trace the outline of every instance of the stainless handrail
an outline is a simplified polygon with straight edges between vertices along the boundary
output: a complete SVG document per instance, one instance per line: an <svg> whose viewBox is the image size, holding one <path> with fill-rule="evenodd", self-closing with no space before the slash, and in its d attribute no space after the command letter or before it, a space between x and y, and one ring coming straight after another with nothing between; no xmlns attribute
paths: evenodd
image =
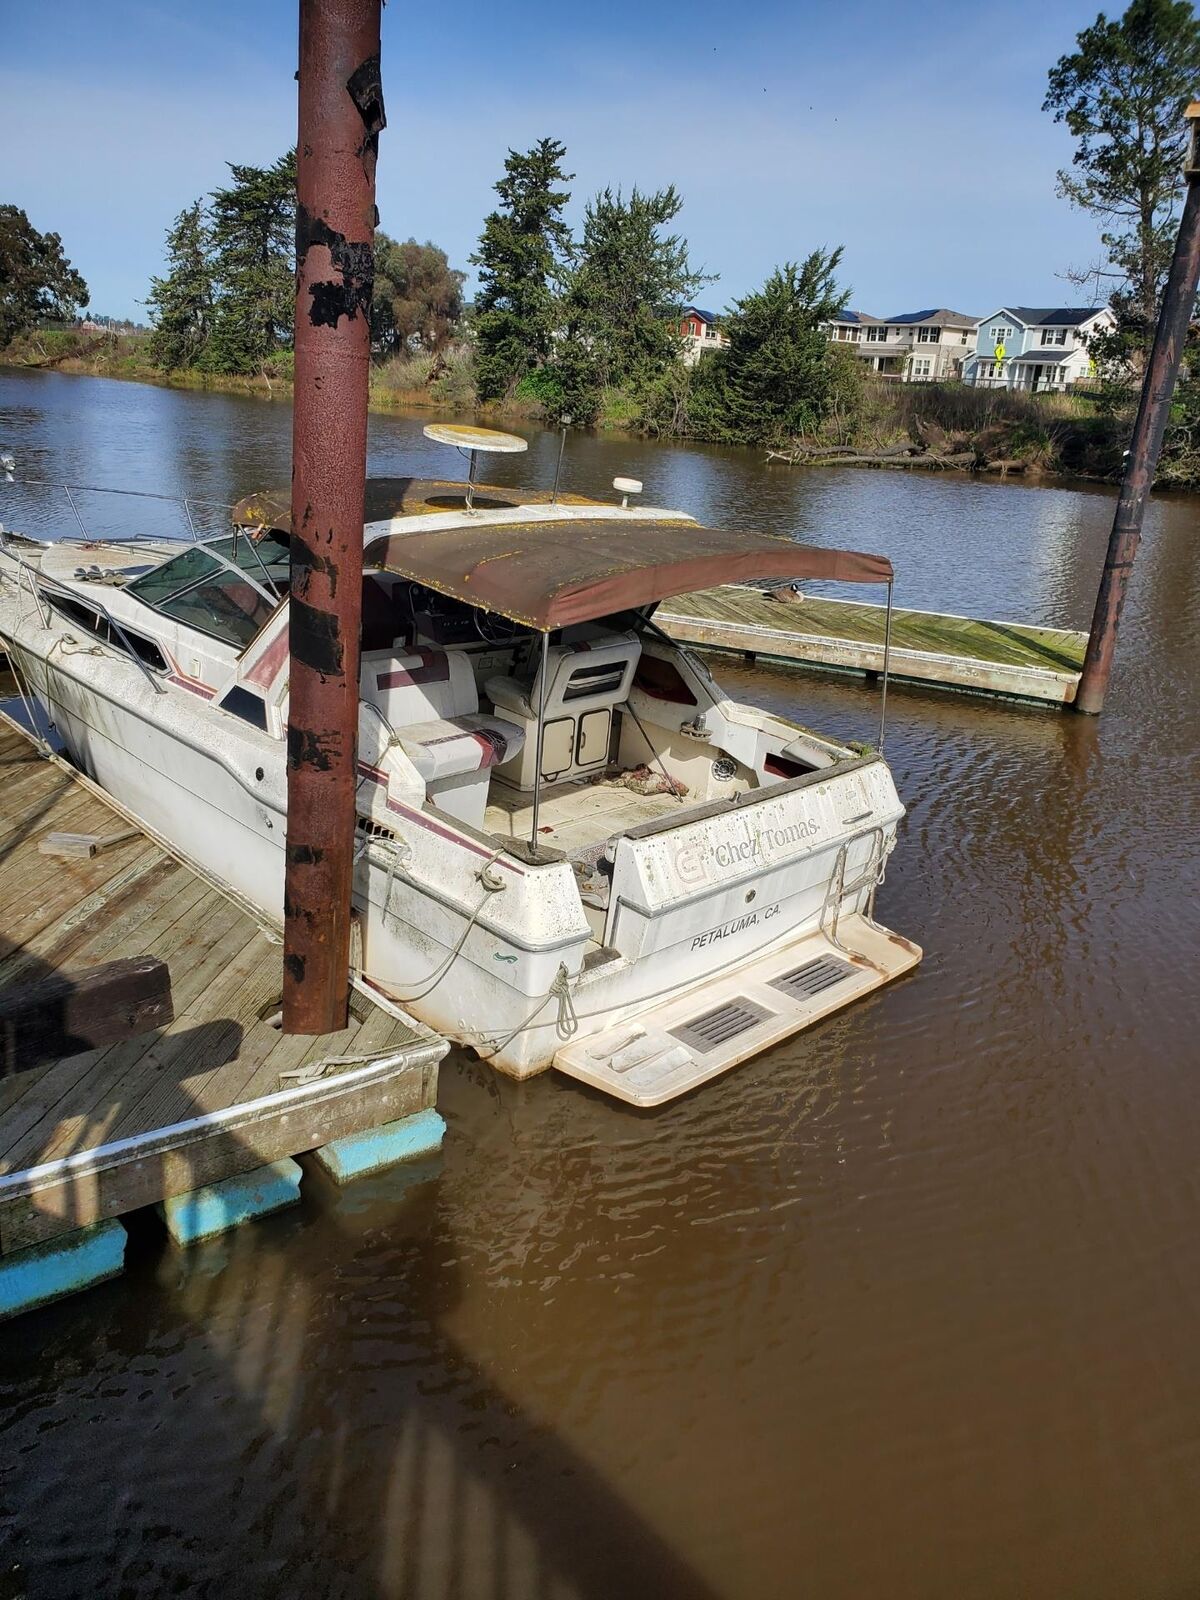
<svg viewBox="0 0 1200 1600"><path fill-rule="evenodd" d="M192 542L203 542L202 536L198 534L192 512L193 506L230 513L234 509L229 503L204 500L191 496L180 496L148 491L139 491L102 486L22 478L5 479L4 486L45 488L60 490L65 493L72 516L80 529L82 538L90 541L93 537L89 532L74 495L81 494L102 494L157 501L181 507L186 520ZM189 542L183 538L175 540L169 535L157 535L172 542Z"/></svg>

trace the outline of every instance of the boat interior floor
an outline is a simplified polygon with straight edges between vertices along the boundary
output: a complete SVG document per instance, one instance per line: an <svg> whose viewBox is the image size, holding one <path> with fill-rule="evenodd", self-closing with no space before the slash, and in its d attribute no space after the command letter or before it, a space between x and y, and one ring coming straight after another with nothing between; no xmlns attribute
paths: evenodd
<svg viewBox="0 0 1200 1600"><path fill-rule="evenodd" d="M682 811L687 803L670 793L640 794L616 784L575 780L542 788L538 816L539 840L573 858L620 832L673 811ZM484 823L485 830L499 838L530 839L533 795L493 781Z"/></svg>

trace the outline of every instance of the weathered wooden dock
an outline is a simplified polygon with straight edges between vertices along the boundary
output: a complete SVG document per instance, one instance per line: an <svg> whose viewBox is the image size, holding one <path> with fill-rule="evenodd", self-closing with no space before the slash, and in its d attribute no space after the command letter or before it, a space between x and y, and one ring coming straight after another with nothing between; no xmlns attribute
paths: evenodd
<svg viewBox="0 0 1200 1600"><path fill-rule="evenodd" d="M1072 702L1081 676L1087 633L898 608L893 611L889 674L892 679L1002 697L1065 704ZM883 670L886 610L883 606L805 595L799 602L773 599L767 592L749 587L727 586L671 599L656 615L656 623L673 638L697 646L804 665L867 674L879 674Z"/></svg>
<svg viewBox="0 0 1200 1600"><path fill-rule="evenodd" d="M284 1036L279 1028L283 941L261 917L138 826L92 783L58 758L47 758L17 725L0 713L0 1290L0 1317L120 1271L126 1235L115 1218L157 1203L176 1242L187 1243L298 1198L301 1169L292 1157L310 1151L338 1181L437 1145L443 1128L434 1106L443 1039L360 985L354 991L348 1028L322 1037ZM12 997L35 984L71 990L83 974L128 957L155 957L170 969L169 1021L113 1043L90 1044L87 1015L66 1010L84 1036L63 1038L57 1058L21 1070L13 1050ZM113 839L95 854L43 853L52 832Z"/></svg>

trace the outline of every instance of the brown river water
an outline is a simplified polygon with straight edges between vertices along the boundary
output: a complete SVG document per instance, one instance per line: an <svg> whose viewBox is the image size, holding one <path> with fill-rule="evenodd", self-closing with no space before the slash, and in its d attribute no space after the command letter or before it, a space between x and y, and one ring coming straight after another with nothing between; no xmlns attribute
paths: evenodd
<svg viewBox="0 0 1200 1600"><path fill-rule="evenodd" d="M1200 500L1166 496L1151 503L1106 714L1100 721L907 688L891 695L887 752L908 811L877 914L927 951L917 973L670 1107L638 1114L551 1074L519 1086L455 1051L443 1066L440 1106L450 1126L439 1159L334 1193L182 1257L141 1226L125 1278L0 1329L0 1596L691 1597L1180 1597L1200 1595L1200 782ZM618 472L643 478L646 502L892 556L899 604L1086 627L1114 502L1106 488L769 468L753 453L576 437L567 445L566 486L599 494ZM70 377L0 374L0 448L16 452L19 476L189 494L218 501L288 476L290 414L286 405ZM847 737L871 737L878 699L860 682L728 665L720 674L732 691ZM461 462L421 439L419 418L372 418L371 470L458 474ZM539 433L503 478L549 483L558 439Z"/></svg>

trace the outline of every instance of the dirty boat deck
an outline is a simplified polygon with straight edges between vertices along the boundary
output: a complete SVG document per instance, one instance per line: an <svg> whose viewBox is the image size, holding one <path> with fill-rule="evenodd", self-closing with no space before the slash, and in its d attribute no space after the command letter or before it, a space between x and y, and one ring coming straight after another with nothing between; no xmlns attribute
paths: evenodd
<svg viewBox="0 0 1200 1600"><path fill-rule="evenodd" d="M1072 703L1081 676L1087 633L898 608L893 611L889 677L968 692L1063 704ZM759 588L727 586L675 598L665 603L654 620L678 642L805 665L876 675L883 669L886 610L883 606L805 595L800 604L775 600Z"/></svg>
<svg viewBox="0 0 1200 1600"><path fill-rule="evenodd" d="M119 1270L125 1235L111 1219L149 1204L164 1203L168 1226L181 1244L297 1196L301 1169L290 1158L312 1150L336 1179L387 1164L389 1128L412 1153L414 1124L427 1145L440 1139L440 1120L433 1109L443 1038L356 986L347 1029L323 1036L285 1036L274 1023L282 988L282 939L231 892L176 856L64 761L43 755L24 731L0 712L0 998L27 984L130 957L156 956L169 967L174 1021L116 1043L84 1050L0 1078L0 1315L58 1295L29 1291L52 1284L65 1256L106 1229L121 1233L101 1254ZM88 859L43 854L38 844L50 832L128 837ZM27 1282L5 1295L5 1274L28 1267ZM365 1155L354 1140L375 1144Z"/></svg>

